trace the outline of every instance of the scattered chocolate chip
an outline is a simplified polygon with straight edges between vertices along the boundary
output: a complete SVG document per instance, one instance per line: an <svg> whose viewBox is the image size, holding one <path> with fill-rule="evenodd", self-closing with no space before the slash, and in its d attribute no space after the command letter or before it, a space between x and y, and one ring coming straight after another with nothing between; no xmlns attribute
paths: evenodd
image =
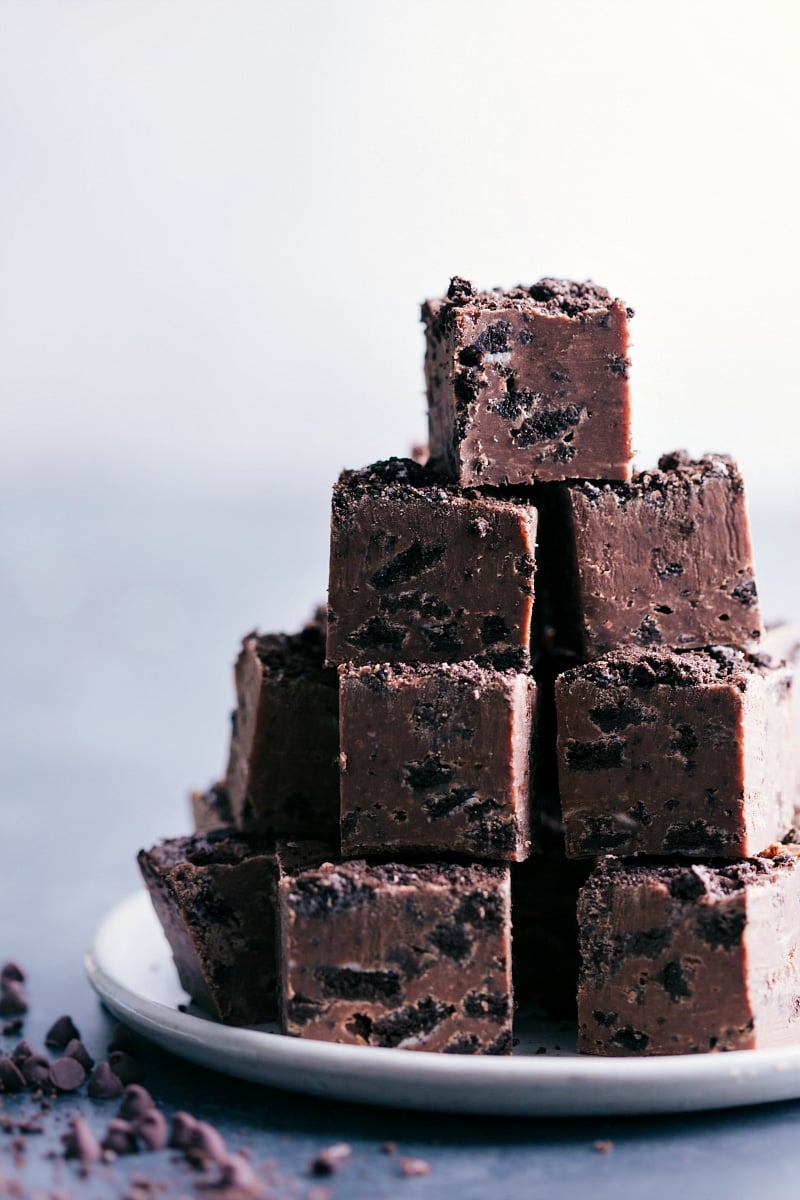
<svg viewBox="0 0 800 1200"><path fill-rule="evenodd" d="M108 1062L102 1060L96 1067L89 1080L87 1092L90 1098L100 1100L116 1098L123 1093L123 1083L112 1070Z"/></svg>
<svg viewBox="0 0 800 1200"><path fill-rule="evenodd" d="M94 1067L94 1061L82 1041L76 1038L74 1038L69 1041L64 1049L64 1053L65 1057L73 1058L81 1064L87 1073Z"/></svg>
<svg viewBox="0 0 800 1200"><path fill-rule="evenodd" d="M173 1115L168 1143L168 1147L184 1151L190 1148L198 1123L197 1119L187 1112L179 1111Z"/></svg>
<svg viewBox="0 0 800 1200"><path fill-rule="evenodd" d="M336 1143L320 1151L311 1162L310 1167L311 1173L319 1176L333 1174L343 1162L349 1158L352 1152L350 1146L346 1143Z"/></svg>
<svg viewBox="0 0 800 1200"><path fill-rule="evenodd" d="M265 1194L265 1187L243 1155L239 1153L234 1153L226 1157L220 1164L220 1174L217 1180L209 1184L204 1185L207 1189L234 1193L238 1200L260 1197Z"/></svg>
<svg viewBox="0 0 800 1200"><path fill-rule="evenodd" d="M55 1020L45 1035L45 1046L63 1049L73 1040L80 1040L80 1033L69 1015L62 1015Z"/></svg>
<svg viewBox="0 0 800 1200"><path fill-rule="evenodd" d="M124 1089L118 1115L121 1119L132 1120L141 1117L156 1107L153 1098L145 1088L138 1084L131 1084Z"/></svg>
<svg viewBox="0 0 800 1200"><path fill-rule="evenodd" d="M115 1118L110 1121L101 1145L103 1150L110 1150L120 1156L137 1152L136 1136L130 1123L119 1118Z"/></svg>
<svg viewBox="0 0 800 1200"><path fill-rule="evenodd" d="M31 1056L35 1053L33 1048L27 1040L23 1038L17 1045L12 1052L11 1056L14 1062L18 1065L25 1059Z"/></svg>
<svg viewBox="0 0 800 1200"><path fill-rule="evenodd" d="M112 1036L107 1048L109 1053L117 1051L122 1051L134 1057L138 1049L137 1039L131 1030L123 1024L119 1023L114 1026Z"/></svg>
<svg viewBox="0 0 800 1200"><path fill-rule="evenodd" d="M141 1077L141 1072L136 1060L124 1051L113 1051L109 1055L108 1063L111 1068L125 1086L138 1082Z"/></svg>
<svg viewBox="0 0 800 1200"><path fill-rule="evenodd" d="M396 1153L398 1149L397 1143L393 1141L385 1141L380 1148L380 1153L388 1155L392 1155Z"/></svg>
<svg viewBox="0 0 800 1200"><path fill-rule="evenodd" d="M17 1093L25 1089L26 1083L25 1079L16 1063L11 1058L0 1057L0 1093Z"/></svg>
<svg viewBox="0 0 800 1200"><path fill-rule="evenodd" d="M71 1092L76 1090L82 1085L86 1078L86 1071L82 1064L75 1058L65 1056L52 1063L49 1069L49 1079L58 1092Z"/></svg>
<svg viewBox="0 0 800 1200"><path fill-rule="evenodd" d="M23 985L20 981L11 979L0 982L0 1017L24 1015L28 1010L28 1005Z"/></svg>
<svg viewBox="0 0 800 1200"><path fill-rule="evenodd" d="M63 1135L61 1139L64 1149L64 1157L70 1159L77 1159L85 1169L101 1159L101 1146L87 1122L81 1116L74 1116L69 1123L69 1132Z"/></svg>
<svg viewBox="0 0 800 1200"><path fill-rule="evenodd" d="M166 1119L162 1112L155 1108L151 1108L131 1122L136 1136L149 1150L154 1151L164 1149L167 1144L168 1125Z"/></svg>
<svg viewBox="0 0 800 1200"><path fill-rule="evenodd" d="M51 1084L50 1075L50 1061L45 1056L32 1053L21 1061L18 1065L24 1077L29 1088L49 1088Z"/></svg>
<svg viewBox="0 0 800 1200"><path fill-rule="evenodd" d="M430 1164L423 1159L410 1157L403 1157L398 1160L398 1165L400 1173L406 1177L411 1177L424 1176L429 1174L431 1170Z"/></svg>
<svg viewBox="0 0 800 1200"><path fill-rule="evenodd" d="M26 973L22 967L15 961L9 959L0 969L0 983L13 982L24 983L26 980Z"/></svg>
<svg viewBox="0 0 800 1200"><path fill-rule="evenodd" d="M24 1023L22 1016L18 1016L13 1018L2 1025L2 1032L3 1036L16 1036L22 1031Z"/></svg>
<svg viewBox="0 0 800 1200"><path fill-rule="evenodd" d="M614 1145L613 1141L605 1139L599 1139L595 1141L594 1140L592 1148L597 1152L603 1154L608 1154L614 1151Z"/></svg>
<svg viewBox="0 0 800 1200"><path fill-rule="evenodd" d="M186 1152L190 1160L203 1164L208 1161L222 1163L228 1156L228 1150L224 1139L218 1130L208 1122L197 1121L190 1137L190 1141Z"/></svg>

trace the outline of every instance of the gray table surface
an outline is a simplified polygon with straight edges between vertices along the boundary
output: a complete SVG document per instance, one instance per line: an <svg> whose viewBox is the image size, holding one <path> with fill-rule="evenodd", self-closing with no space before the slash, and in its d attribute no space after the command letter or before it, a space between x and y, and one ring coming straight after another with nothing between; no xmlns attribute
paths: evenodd
<svg viewBox="0 0 800 1200"><path fill-rule="evenodd" d="M112 1024L84 980L81 955L92 929L113 903L139 886L133 858L138 847L189 829L186 789L209 783L222 767L232 695L230 666L241 634L256 624L265 629L297 626L325 591L328 484L309 491L271 485L223 493L202 480L187 489L96 472L55 475L33 488L24 476L4 481L0 520L0 611L3 631L2 820L0 827L0 959L18 957L28 969L31 1010L24 1033L38 1047L52 1018L70 1012L92 1051L102 1057ZM146 1050L147 1086L168 1114L182 1108L219 1125L232 1149L247 1148L258 1167L271 1163L271 1195L304 1197L322 1183L337 1197L527 1196L531 1197L706 1197L712 1188L736 1199L767 1187L773 1197L795 1196L800 1102L694 1116L653 1119L515 1120L411 1113L330 1103L251 1086ZM79 1111L101 1130L117 1106L73 1096L59 1099L45 1119L45 1135L27 1138L24 1160L15 1166L11 1137L0 1130L0 1178L20 1180L23 1194L125 1197L136 1173L163 1185L162 1196L198 1196L198 1177L169 1152L132 1156L81 1181L72 1166L52 1157L68 1116ZM756 510L753 522L765 615L792 616L798 612L797 515ZM316 1151L336 1140L351 1143L352 1158L329 1180L313 1180L307 1166ZM399 1154L425 1158L432 1168L427 1177L402 1178L397 1157L379 1153L386 1139L399 1143ZM0 1114L32 1107L29 1098L3 1097ZM613 1153L600 1154L592 1146L597 1139L613 1140Z"/></svg>

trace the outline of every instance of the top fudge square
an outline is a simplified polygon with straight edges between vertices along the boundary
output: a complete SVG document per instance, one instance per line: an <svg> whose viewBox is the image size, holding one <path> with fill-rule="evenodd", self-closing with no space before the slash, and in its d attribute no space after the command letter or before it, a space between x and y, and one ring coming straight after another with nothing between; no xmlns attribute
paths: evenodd
<svg viewBox="0 0 800 1200"><path fill-rule="evenodd" d="M446 298L426 301L422 309L427 341L425 369L428 396L431 457L444 466L449 477L463 485L519 485L576 478L625 481L631 478L630 412L628 378L628 321L633 311L594 284L545 279L530 287L478 292L467 281L454 277Z"/></svg>
<svg viewBox="0 0 800 1200"><path fill-rule="evenodd" d="M334 489L332 509L327 658L330 663L451 662L470 659L502 669L524 669L528 661L532 619L537 511L530 503L443 486L435 471L409 460L394 458L359 471L344 471Z"/></svg>

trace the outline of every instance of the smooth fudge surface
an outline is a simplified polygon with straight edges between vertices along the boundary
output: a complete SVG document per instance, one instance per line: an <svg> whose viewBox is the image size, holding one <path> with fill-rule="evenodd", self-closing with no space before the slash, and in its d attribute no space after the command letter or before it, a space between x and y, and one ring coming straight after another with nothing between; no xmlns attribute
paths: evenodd
<svg viewBox="0 0 800 1200"><path fill-rule="evenodd" d="M517 485L575 478L629 480L631 473L630 408L628 376L628 321L633 312L596 285L547 278L530 287L478 292L465 280L454 278L446 297L423 304L422 316L426 329L426 373L431 454L460 485Z"/></svg>
<svg viewBox="0 0 800 1200"><path fill-rule="evenodd" d="M578 995L579 1031L578 1048L582 1053L609 1055L675 1054L788 1046L800 1040L800 847L771 847L774 858L759 857L725 865L658 866L604 859L581 891L578 909L582 963Z"/></svg>
<svg viewBox="0 0 800 1200"><path fill-rule="evenodd" d="M280 897L284 1030L293 1035L319 1040L460 1054L510 1054L512 1011L509 872L508 867L438 863L419 865L368 865L365 861L351 860L287 875L280 882Z"/></svg>
<svg viewBox="0 0 800 1200"><path fill-rule="evenodd" d="M565 509L564 546L574 550L574 565L565 556L564 571L574 569L580 625L578 639L583 657L592 659L621 645L666 646L679 649L721 644L746 646L758 640L762 631L743 481L737 465L728 456L708 455L694 462L683 450L661 457L658 470L637 473L630 484L562 484Z"/></svg>
<svg viewBox="0 0 800 1200"><path fill-rule="evenodd" d="M797 800L798 764L795 734L795 667L729 647L713 647L706 651L673 652L662 648L620 650L563 674L556 681L560 797L568 855L582 858L600 853L745 857L760 853L766 845L781 838L793 822Z"/></svg>
<svg viewBox="0 0 800 1200"><path fill-rule="evenodd" d="M524 668L529 662L537 517L533 504L442 486L433 470L407 459L392 459L358 471L344 471L333 491L327 655L331 663L440 662L474 659L499 667Z"/></svg>
<svg viewBox="0 0 800 1200"><path fill-rule="evenodd" d="M258 1024L277 1016L277 931L276 912L277 862L273 848L261 841L225 829L167 840L138 856L139 867L171 949L181 985L197 1004L227 1024Z"/></svg>
<svg viewBox="0 0 800 1200"><path fill-rule="evenodd" d="M339 812L338 749L338 683L335 671L324 668L325 636L323 624L314 621L298 634L246 635L235 666L237 705L233 717L226 785L234 818L240 829L277 836L318 838L335 842L338 837Z"/></svg>
<svg viewBox="0 0 800 1200"><path fill-rule="evenodd" d="M194 790L190 794L190 802L194 827L195 832L208 832L214 829L223 828L233 823L233 816L230 804L230 800L224 783L218 782L205 791Z"/></svg>
<svg viewBox="0 0 800 1200"><path fill-rule="evenodd" d="M529 803L537 684L529 674L489 669L467 662L455 664L341 666L340 671L341 785L341 833L343 854L461 853L475 858L518 861L527 857L531 845Z"/></svg>

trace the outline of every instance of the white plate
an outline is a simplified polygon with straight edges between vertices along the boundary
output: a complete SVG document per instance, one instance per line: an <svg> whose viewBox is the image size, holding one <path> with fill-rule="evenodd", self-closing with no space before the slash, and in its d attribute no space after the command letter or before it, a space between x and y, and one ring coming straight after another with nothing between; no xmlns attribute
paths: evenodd
<svg viewBox="0 0 800 1200"><path fill-rule="evenodd" d="M189 1002L179 985L169 950L145 891L116 905L101 924L84 959L89 979L106 1006L130 1027L167 1050L196 1063L246 1080L323 1097L416 1109L488 1114L565 1116L683 1112L800 1098L800 1048L636 1059L585 1058L567 1051L575 1036L570 1026L528 1024L520 1030L520 1044L512 1057L478 1057L331 1044L286 1037L267 1027L257 1029L225 1026L205 1017L199 1009L179 1010ZM548 1046L546 1055L534 1053L541 1045Z"/></svg>

